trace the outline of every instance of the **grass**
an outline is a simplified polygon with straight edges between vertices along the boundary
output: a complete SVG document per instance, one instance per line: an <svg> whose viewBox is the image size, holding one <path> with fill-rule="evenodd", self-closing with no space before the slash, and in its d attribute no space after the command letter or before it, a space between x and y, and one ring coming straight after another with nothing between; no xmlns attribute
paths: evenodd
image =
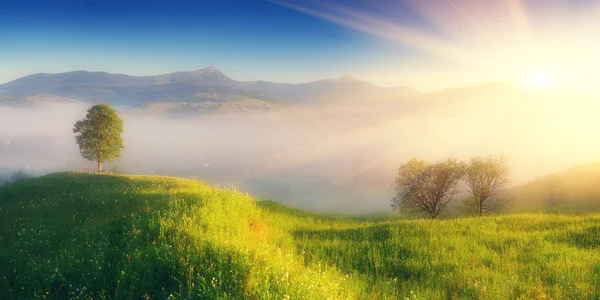
<svg viewBox="0 0 600 300"><path fill-rule="evenodd" d="M55 174L0 187L0 298L72 299L241 299L600 299L600 215L583 215L525 214L443 220L396 220L326 216L295 210L271 201L257 201L247 195L232 190L222 190L191 180L161 177Z"/></svg>

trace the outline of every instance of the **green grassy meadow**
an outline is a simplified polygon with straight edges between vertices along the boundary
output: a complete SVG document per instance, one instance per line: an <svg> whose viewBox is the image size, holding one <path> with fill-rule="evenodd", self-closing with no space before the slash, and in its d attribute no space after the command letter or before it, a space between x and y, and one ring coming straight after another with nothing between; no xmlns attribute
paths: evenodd
<svg viewBox="0 0 600 300"><path fill-rule="evenodd" d="M272 201L258 201L247 195L233 190L221 190L196 181L164 177L91 175L59 173L6 185L0 191L0 299L354 299L600 299L600 215L512 214L479 218L462 218L442 220L374 220L365 218L318 215L289 208Z"/></svg>

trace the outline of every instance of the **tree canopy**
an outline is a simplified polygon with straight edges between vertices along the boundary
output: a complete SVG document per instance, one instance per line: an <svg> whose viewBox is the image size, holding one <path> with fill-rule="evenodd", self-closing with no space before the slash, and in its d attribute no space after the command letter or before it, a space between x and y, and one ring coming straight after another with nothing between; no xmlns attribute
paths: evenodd
<svg viewBox="0 0 600 300"><path fill-rule="evenodd" d="M111 162L120 157L124 146L121 135L123 131L123 122L116 110L107 104L100 104L92 106L88 111L85 118L76 122L72 131L76 134L76 141L79 146L81 155L88 160L98 162L98 172L102 172L102 162Z"/></svg>
<svg viewBox="0 0 600 300"><path fill-rule="evenodd" d="M498 157L494 156L484 158L478 157L474 157L469 161L465 170L464 180L470 195L465 202L467 210L480 216L499 208L506 200L503 196L506 185L509 183L509 169L506 157L502 156Z"/></svg>
<svg viewBox="0 0 600 300"><path fill-rule="evenodd" d="M457 160L451 159L435 164L431 164L419 159L414 158L403 165L399 169L396 181L396 196L392 202L392 208L397 209L402 208L427 214L431 218L437 218L445 210L447 206L455 197L458 191L464 171L464 165Z"/></svg>
<svg viewBox="0 0 600 300"><path fill-rule="evenodd" d="M509 169L506 156L490 156L485 158L473 157L467 162L450 159L441 162L430 164L423 160L414 158L400 166L397 174L395 188L396 197L392 199L392 206L393 210L402 209L425 214L432 218L437 218L447 209L449 204L457 198L465 196L464 205L467 213L473 213L481 216L500 207L506 202L505 191L506 186L509 182Z"/></svg>

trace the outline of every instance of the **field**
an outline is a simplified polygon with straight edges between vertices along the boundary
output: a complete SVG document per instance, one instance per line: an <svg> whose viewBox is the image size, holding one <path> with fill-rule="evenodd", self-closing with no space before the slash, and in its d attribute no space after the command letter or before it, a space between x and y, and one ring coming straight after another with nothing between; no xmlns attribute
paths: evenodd
<svg viewBox="0 0 600 300"><path fill-rule="evenodd" d="M236 191L218 189L195 181L163 177L88 175L60 173L23 181L0 188L0 298L72 299L241 299L600 299L600 215L517 214L478 218L463 218L443 220L374 220L356 217L325 216L295 210L271 201L259 201Z"/></svg>

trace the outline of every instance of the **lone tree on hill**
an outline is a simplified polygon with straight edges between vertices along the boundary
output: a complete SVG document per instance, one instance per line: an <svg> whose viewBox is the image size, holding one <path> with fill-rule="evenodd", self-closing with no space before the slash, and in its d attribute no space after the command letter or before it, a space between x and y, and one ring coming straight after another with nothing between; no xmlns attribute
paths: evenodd
<svg viewBox="0 0 600 300"><path fill-rule="evenodd" d="M123 122L117 113L115 109L106 104L95 105L88 109L86 117L82 120L77 121L74 126L73 131L76 135L76 141L79 146L81 155L88 160L98 162L98 172L103 173L102 166L103 162L110 162L120 157L124 146L121 134L123 131Z"/></svg>
<svg viewBox="0 0 600 300"><path fill-rule="evenodd" d="M499 157L491 156L486 158L476 157L471 158L465 170L464 180L470 195L465 201L466 208L470 212L481 216L502 206L505 202L504 193L506 186L509 182L509 169L506 157L502 156Z"/></svg>
<svg viewBox="0 0 600 300"><path fill-rule="evenodd" d="M394 210L402 208L427 214L430 218L435 219L445 210L447 206L454 198L458 192L462 177L464 173L464 165L456 160L451 159L435 164L431 164L419 159L415 158L400 166L395 185L396 196L392 201L392 206Z"/></svg>

